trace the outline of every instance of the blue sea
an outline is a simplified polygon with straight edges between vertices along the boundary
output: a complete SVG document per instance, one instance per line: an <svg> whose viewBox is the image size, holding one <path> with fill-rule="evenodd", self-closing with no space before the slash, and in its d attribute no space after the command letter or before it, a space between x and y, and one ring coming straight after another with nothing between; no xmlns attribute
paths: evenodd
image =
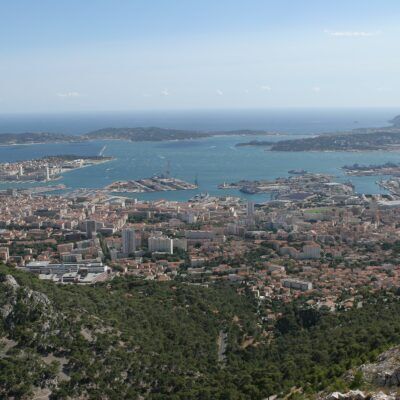
<svg viewBox="0 0 400 400"><path fill-rule="evenodd" d="M245 179L273 179L280 176L287 176L290 169L299 169L332 174L340 181L350 180L342 173L341 166L348 164L378 164L388 162L400 162L400 154L395 152L300 152L272 152L256 147L235 147L238 142L249 141L248 137L224 136L197 140L166 142L139 142L105 141L64 144L19 145L0 147L0 162L9 162L60 154L97 155L105 145L104 155L116 158L111 162L66 173L57 183L64 183L69 189L86 188L101 188L114 181L149 177L164 172L169 161L173 176L192 182L198 177L199 190L140 194L133 196L142 199L155 199L186 200L201 192L207 192L214 195L238 195L258 201L268 200L268 194L246 195L234 190L225 191L217 188L218 184ZM156 126L170 128L202 130L261 129L280 132L281 136L272 136L267 139L273 141L364 127L385 126L400 111L392 109L329 109L313 110L303 109L289 110L277 109L264 111L260 110L236 111L156 112L48 115L0 115L0 133L44 131L79 134L105 127ZM382 193L376 182L380 176L372 177L350 177L358 193ZM22 184L2 184L0 187L23 187Z"/></svg>
<svg viewBox="0 0 400 400"><path fill-rule="evenodd" d="M308 134L339 131L363 127L384 126L388 125L388 121L400 113L400 109L388 108L378 108L374 109L362 108L330 109L310 109L294 108L290 109L276 108L277 109L233 110L161 111L82 113L50 114L0 114L0 133L15 133L39 131L55 132L69 134L80 134L107 127L125 127L154 126L167 128L204 130L264 129L292 134Z"/></svg>

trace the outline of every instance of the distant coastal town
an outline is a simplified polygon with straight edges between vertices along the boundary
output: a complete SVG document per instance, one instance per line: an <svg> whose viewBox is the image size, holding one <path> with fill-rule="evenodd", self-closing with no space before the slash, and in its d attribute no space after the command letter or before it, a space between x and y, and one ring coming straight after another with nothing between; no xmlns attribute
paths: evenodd
<svg viewBox="0 0 400 400"><path fill-rule="evenodd" d="M0 163L0 182L6 182L10 183L15 182L50 182L61 178L64 173L74 170L106 162L111 161L113 157L95 156L58 155L60 156L49 156L38 159L21 161L12 163Z"/></svg>
<svg viewBox="0 0 400 400"><path fill-rule="evenodd" d="M386 195L357 195L349 184L337 182L328 175L305 173L287 178L279 178L273 182L259 181L251 183L263 190L269 190L267 185L272 185L279 195L268 202L260 204L230 196L195 196L187 202L165 201L143 201L110 193L110 189L118 189L118 184L100 190L76 191L63 195L13 189L0 191L1 213L0 225L3 242L0 248L0 257L4 262L37 275L40 279L62 284L91 284L121 275L131 275L140 279L162 281L178 280L193 284L227 282L238 289L246 287L255 299L263 304L269 322L266 327L280 317L270 305L275 300L306 299L315 310L325 306L334 311L337 307L350 307L363 297L362 291L372 272L376 278L370 290L400 285L400 276L398 271L397 228L395 223L400 211L400 192ZM169 178L126 182L129 189L134 191L141 182L146 183L148 190L162 190L152 186L165 181L172 185L185 185L180 180ZM359 267L360 258L368 264L366 270ZM239 186L250 182L239 182L228 186ZM346 297L342 296L343 288L348 290Z"/></svg>

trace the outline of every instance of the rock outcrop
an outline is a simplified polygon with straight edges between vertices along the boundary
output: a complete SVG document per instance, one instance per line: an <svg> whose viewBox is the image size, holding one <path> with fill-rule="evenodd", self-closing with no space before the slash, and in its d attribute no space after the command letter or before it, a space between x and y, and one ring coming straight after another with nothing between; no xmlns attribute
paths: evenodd
<svg viewBox="0 0 400 400"><path fill-rule="evenodd" d="M20 286L12 275L5 275L0 283L3 291L7 298L7 302L0 304L0 314L3 319L6 320L12 312L16 303L16 299L17 291Z"/></svg>
<svg viewBox="0 0 400 400"><path fill-rule="evenodd" d="M379 355L376 362L362 365L355 370L352 371L347 374L348 379L354 377L354 372L358 371L362 372L364 382L368 384L372 388L376 387L377 389L368 393L357 390L353 390L346 393L334 392L322 398L321 400L400 400L400 394L397 394L400 386L400 346L397 346ZM379 390L380 388L392 392L389 394Z"/></svg>
<svg viewBox="0 0 400 400"><path fill-rule="evenodd" d="M39 348L45 351L54 350L51 345L52 339L58 337L60 334L64 316L56 310L47 296L43 293L24 287L20 286L13 276L9 275L1 276L0 287L2 294L0 301L0 315L2 319L3 325L10 339L14 339Z"/></svg>
<svg viewBox="0 0 400 400"><path fill-rule="evenodd" d="M359 369L363 374L364 381L379 387L387 387L400 386L400 345L399 347L395 347L383 353L378 357L376 362L362 365Z"/></svg>
<svg viewBox="0 0 400 400"><path fill-rule="evenodd" d="M380 391L373 393L365 393L359 390L352 390L346 393L334 392L323 398L320 400L399 400L400 398L395 394L385 394L384 392Z"/></svg>

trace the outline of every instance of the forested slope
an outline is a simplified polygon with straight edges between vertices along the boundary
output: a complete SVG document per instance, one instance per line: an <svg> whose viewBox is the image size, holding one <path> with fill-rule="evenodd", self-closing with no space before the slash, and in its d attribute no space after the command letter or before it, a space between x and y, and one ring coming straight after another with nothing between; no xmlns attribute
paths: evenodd
<svg viewBox="0 0 400 400"><path fill-rule="evenodd" d="M273 394L287 393L294 386L302 388L304 398L312 398L317 391L330 388L343 388L348 384L342 378L344 371L375 357L380 351L400 342L400 303L393 293L371 296L361 309L332 313L307 309L300 302L287 305L281 309L282 315L271 332L267 331L257 312L256 304L251 295L240 294L232 287L201 287L171 282L167 283L144 282L129 278L118 278L111 282L94 287L60 286L40 281L28 274L0 266L0 305L2 346L0 350L0 398L33 398L32 393L48 393L51 399L82 398L103 399L261 399ZM222 331L227 334L226 362L218 362L218 339Z"/></svg>

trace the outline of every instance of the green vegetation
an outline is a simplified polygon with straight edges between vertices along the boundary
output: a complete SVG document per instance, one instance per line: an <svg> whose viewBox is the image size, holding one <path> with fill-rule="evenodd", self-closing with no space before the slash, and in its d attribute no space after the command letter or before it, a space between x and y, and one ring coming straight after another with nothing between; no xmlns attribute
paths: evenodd
<svg viewBox="0 0 400 400"><path fill-rule="evenodd" d="M316 137L308 138L283 140L272 145L271 150L274 151L352 151L356 150L361 151L366 151L388 149L398 146L400 142L400 135L398 129L393 130L383 128L372 132L361 133L357 132L329 135L320 135Z"/></svg>
<svg viewBox="0 0 400 400"><path fill-rule="evenodd" d="M271 331L267 332L259 314L260 309L251 294L244 291L240 294L230 286L203 287L175 282L161 283L142 281L129 277L94 286L60 286L40 281L34 276L1 266L0 271L0 309L1 313L0 336L17 344L10 349L0 347L0 398L32 398L32 393L40 388L50 388L52 400L83 397L90 399L261 399L274 394L288 393L293 386L303 388L306 397L326 388L356 387L362 384L362 376L356 376L352 383L343 382L342 375L350 368L373 358L381 351L400 342L400 301L392 292L367 296L363 308L334 313L306 308L302 299L286 305L274 304L274 310L282 314ZM218 361L218 337L222 331L227 333L226 361ZM14 275L20 286L14 286L6 274ZM54 362L45 362L50 355L56 358ZM67 378L61 379L61 367Z"/></svg>
<svg viewBox="0 0 400 400"><path fill-rule="evenodd" d="M110 139L115 139L131 141L154 141L177 140L197 139L221 135L262 135L268 133L264 131L250 130L218 131L196 131L188 130L168 129L156 127L137 127L133 128L106 128L95 131L82 136L84 138L99 140Z"/></svg>
<svg viewBox="0 0 400 400"><path fill-rule="evenodd" d="M146 213L138 213L136 214L130 214L128 217L128 222L133 223L140 223L144 222L149 223L159 223L168 221L171 217L167 214L160 213L156 213L150 217L146 215L148 214Z"/></svg>
<svg viewBox="0 0 400 400"><path fill-rule="evenodd" d="M90 140L105 140L114 139L130 141L154 141L177 140L198 139L221 135L248 135L248 136L269 134L262 130L252 130L216 131L198 131L188 130L168 129L156 127L135 127L133 128L106 128L80 135L68 135L56 133L43 132L11 133L0 134L0 144L4 145L15 144L47 143L74 142L78 142Z"/></svg>
<svg viewBox="0 0 400 400"><path fill-rule="evenodd" d="M77 136L67 135L54 133L42 132L36 132L32 133L19 133L17 134L13 133L5 134L0 134L0 145L17 144L43 143L75 142L79 141L81 138Z"/></svg>

